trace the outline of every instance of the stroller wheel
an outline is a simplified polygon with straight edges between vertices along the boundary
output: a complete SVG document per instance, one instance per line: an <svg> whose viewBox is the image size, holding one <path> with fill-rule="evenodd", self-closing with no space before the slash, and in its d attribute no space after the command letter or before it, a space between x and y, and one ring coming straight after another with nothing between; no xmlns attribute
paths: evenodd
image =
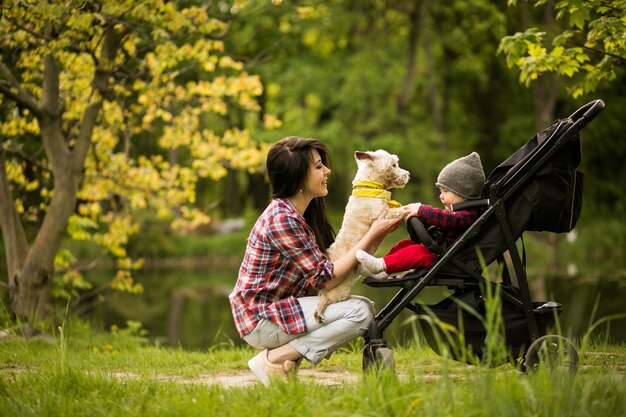
<svg viewBox="0 0 626 417"><path fill-rule="evenodd" d="M383 369L395 371L395 362L392 351L384 345L378 344L367 344L364 350L362 367L365 372L371 369Z"/></svg>
<svg viewBox="0 0 626 417"><path fill-rule="evenodd" d="M578 353L573 344L567 339L558 335L545 335L535 340L530 346L525 354L524 361L522 368L525 372L536 371L541 363L551 370L568 370L572 375L577 372L579 360Z"/></svg>
<svg viewBox="0 0 626 417"><path fill-rule="evenodd" d="M376 362L379 367L386 370L395 371L395 361L391 349L385 347L377 350L375 354L376 358Z"/></svg>

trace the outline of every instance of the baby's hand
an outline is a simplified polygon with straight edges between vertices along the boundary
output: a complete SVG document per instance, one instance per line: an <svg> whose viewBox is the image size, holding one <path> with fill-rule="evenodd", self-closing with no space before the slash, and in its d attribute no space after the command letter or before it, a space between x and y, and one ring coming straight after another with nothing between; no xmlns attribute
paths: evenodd
<svg viewBox="0 0 626 417"><path fill-rule="evenodd" d="M406 205L402 207L404 214L404 218L407 219L413 216L417 216L421 203L417 202L419 203L414 203Z"/></svg>

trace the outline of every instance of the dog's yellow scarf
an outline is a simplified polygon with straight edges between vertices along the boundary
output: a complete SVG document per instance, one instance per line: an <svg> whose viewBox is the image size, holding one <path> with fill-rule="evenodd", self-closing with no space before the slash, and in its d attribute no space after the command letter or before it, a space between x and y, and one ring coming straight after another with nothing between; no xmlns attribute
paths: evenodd
<svg viewBox="0 0 626 417"><path fill-rule="evenodd" d="M354 182L353 186L352 195L355 196L365 197L378 198L386 200L389 207L394 208L401 207L400 203L394 200L391 200L391 192L385 189L383 184L375 181L365 180Z"/></svg>

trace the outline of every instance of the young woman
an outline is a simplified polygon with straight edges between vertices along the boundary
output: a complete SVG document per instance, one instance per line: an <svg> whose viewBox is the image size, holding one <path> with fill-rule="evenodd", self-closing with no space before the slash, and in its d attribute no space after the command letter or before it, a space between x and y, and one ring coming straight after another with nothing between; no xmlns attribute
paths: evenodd
<svg viewBox="0 0 626 417"><path fill-rule="evenodd" d="M364 298L355 296L345 301L330 305L325 312L326 323L320 324L313 317L319 298L316 290L335 287L356 263L356 250L369 251L383 240L387 234L396 229L401 219L376 219L368 232L349 253L332 263L325 253L334 240L334 232L325 214L324 197L328 194L327 183L331 165L329 151L322 142L315 139L288 137L276 142L269 151L266 162L273 200L256 222L249 236L246 250L235 287L229 297L235 323L239 333L249 345L263 350L247 363L261 382L267 385L273 375L283 376L296 373L303 358L315 364L328 357L342 344L365 333L373 317L372 302Z"/></svg>

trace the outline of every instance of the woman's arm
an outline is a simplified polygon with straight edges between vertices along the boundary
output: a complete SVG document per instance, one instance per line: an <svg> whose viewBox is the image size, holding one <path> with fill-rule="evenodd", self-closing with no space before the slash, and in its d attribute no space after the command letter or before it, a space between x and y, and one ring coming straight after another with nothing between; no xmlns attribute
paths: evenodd
<svg viewBox="0 0 626 417"><path fill-rule="evenodd" d="M334 277L328 283L325 289L332 289L343 281L345 275L357 264L356 256L356 251L360 249L370 253L374 251L382 242L387 235L397 229L398 225L404 219L401 217L390 219L384 218L384 214L375 220L370 228L360 241L345 254L334 262Z"/></svg>

